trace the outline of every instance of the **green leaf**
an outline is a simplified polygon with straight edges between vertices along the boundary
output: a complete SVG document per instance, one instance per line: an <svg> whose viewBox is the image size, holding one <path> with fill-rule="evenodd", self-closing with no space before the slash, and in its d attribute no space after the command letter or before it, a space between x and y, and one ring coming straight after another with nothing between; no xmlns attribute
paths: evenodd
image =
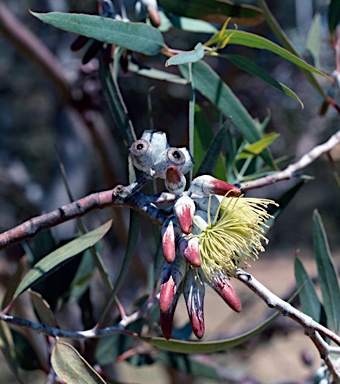
<svg viewBox="0 0 340 384"><path fill-rule="evenodd" d="M201 108L196 104L195 107L195 119L194 136L194 153L195 165L193 170L193 174L197 177L197 172L205 156L207 151L210 144L214 138L214 136L208 121L205 114ZM217 163L211 174L217 178L225 181L226 172L221 154L218 159Z"/></svg>
<svg viewBox="0 0 340 384"><path fill-rule="evenodd" d="M58 327L57 321L52 310L51 309L49 305L44 299L40 293L30 290L29 292L32 302L32 303L41 323L47 326L54 327Z"/></svg>
<svg viewBox="0 0 340 384"><path fill-rule="evenodd" d="M162 23L163 25L163 20L168 22L170 27L173 26L178 28L184 31L202 33L215 33L218 31L216 27L209 23L205 21L191 18L183 17L175 15L176 14L169 13L165 16L164 12L160 12Z"/></svg>
<svg viewBox="0 0 340 384"><path fill-rule="evenodd" d="M31 12L33 16L46 23L63 30L88 37L100 41L110 44L118 45L127 49L148 55L157 55L165 45L162 35L157 29L144 23L137 23L115 20L108 18L94 15L63 13L58 12L42 13Z"/></svg>
<svg viewBox="0 0 340 384"><path fill-rule="evenodd" d="M314 17L313 20L312 25L309 31L307 41L306 47L308 52L311 56L313 65L317 66L318 68L319 64L319 44L321 36L321 30L322 26L321 21L321 16L318 12Z"/></svg>
<svg viewBox="0 0 340 384"><path fill-rule="evenodd" d="M331 0L328 9L328 25L329 31L331 36L333 36L338 24L339 24L340 20L340 5L338 0Z"/></svg>
<svg viewBox="0 0 340 384"><path fill-rule="evenodd" d="M200 61L192 64L193 81L195 88L214 104L226 117L231 117L231 121L241 132L250 144L262 139L262 136L258 130L254 121L246 109L230 89L213 70L210 66L203 62ZM275 168L272 158L268 150L266 148L261 155L267 164ZM188 79L189 77L188 65L180 65L179 68L184 78Z"/></svg>
<svg viewBox="0 0 340 384"><path fill-rule="evenodd" d="M339 332L340 328L340 293L338 275L332 259L325 231L319 212L315 211L313 217L313 236L314 250L318 269L318 273L320 281L320 285L327 322L328 327L335 332Z"/></svg>
<svg viewBox="0 0 340 384"><path fill-rule="evenodd" d="M325 77L330 77L314 67L310 65L300 58L292 53L267 39L255 34L243 31L235 30L226 30L223 34L223 39L230 39L228 44L237 44L253 48L262 49L270 51L282 57L296 65L301 68ZM205 45L209 46L218 44L220 38L220 34L216 33Z"/></svg>
<svg viewBox="0 0 340 384"><path fill-rule="evenodd" d="M193 50L181 53L174 56L167 60L165 64L166 67L172 65L177 65L196 62L200 60L204 57L204 46L200 43L198 43Z"/></svg>
<svg viewBox="0 0 340 384"><path fill-rule="evenodd" d="M297 285L298 290L300 291L299 295L301 306L302 311L306 314L314 319L315 321L320 322L321 315L321 311L322 307L317 295L313 284L300 259L296 258L294 263L295 273L295 277Z"/></svg>
<svg viewBox="0 0 340 384"><path fill-rule="evenodd" d="M55 270L55 268L62 266L81 252L89 248L95 244L108 232L111 227L112 221L108 221L108 222L88 233L75 239L54 251L35 264L32 268L26 275L19 285L14 295L14 299L17 297L23 292L46 277Z"/></svg>
<svg viewBox="0 0 340 384"><path fill-rule="evenodd" d="M222 340L210 342L201 342L191 341L175 340L173 339L167 340L163 338L155 337L140 337L141 339L154 346L160 349L169 351L174 352L186 354L201 354L219 352L239 345L243 343L261 332L269 326L279 315L279 313L276 313L264 322L252 330L241 335L233 338Z"/></svg>
<svg viewBox="0 0 340 384"><path fill-rule="evenodd" d="M299 54L280 26L268 7L265 0L257 0L257 3L263 12L264 17L269 27L283 47L296 56L299 56ZM328 96L323 88L315 78L313 74L308 70L301 70L304 74L313 87L323 96L325 100L325 104L328 103Z"/></svg>
<svg viewBox="0 0 340 384"><path fill-rule="evenodd" d="M223 125L214 137L206 151L205 155L195 176L207 174L212 174L215 168L220 157L221 150L225 141L227 130L227 126Z"/></svg>
<svg viewBox="0 0 340 384"><path fill-rule="evenodd" d="M232 22L245 26L253 26L262 22L263 18L261 10L255 7L246 5L239 5L227 0L222 1L214 0L188 0L184 1L178 0L159 0L158 3L160 7L167 11L180 16L185 16L191 18L204 20L216 23L222 23L230 17L232 18Z"/></svg>
<svg viewBox="0 0 340 384"><path fill-rule="evenodd" d="M113 120L115 124L115 128L117 128L123 139L126 148L130 146L136 139L136 137L133 125L129 117L128 112L121 94L117 80L111 73L111 68L103 64L102 60L100 60L99 71L99 75L104 91ZM126 151L124 147L120 146L119 148L121 152L122 157L126 158Z"/></svg>
<svg viewBox="0 0 340 384"><path fill-rule="evenodd" d="M129 71L137 73L139 75L147 77L152 79L165 81L177 84L187 85L188 81L182 77L177 75L153 68L151 68L139 67L138 64L129 61L128 68Z"/></svg>
<svg viewBox="0 0 340 384"><path fill-rule="evenodd" d="M57 341L53 348L51 358L51 363L57 375L66 383L79 384L103 384L105 382L79 353L74 347L69 344L59 341Z"/></svg>
<svg viewBox="0 0 340 384"><path fill-rule="evenodd" d="M255 143L246 145L243 149L241 153L237 156L237 160L249 158L247 157L254 157L258 155L274 141L280 135L274 132L270 132L272 133L265 134L263 138Z"/></svg>
<svg viewBox="0 0 340 384"><path fill-rule="evenodd" d="M218 56L225 58L229 60L236 66L242 70L248 72L248 73L261 79L282 92L300 102L300 103L303 108L303 104L302 102L295 92L294 92L289 88L283 84L277 81L265 71L260 67L253 62L242 56L238 55L226 55L222 54Z"/></svg>

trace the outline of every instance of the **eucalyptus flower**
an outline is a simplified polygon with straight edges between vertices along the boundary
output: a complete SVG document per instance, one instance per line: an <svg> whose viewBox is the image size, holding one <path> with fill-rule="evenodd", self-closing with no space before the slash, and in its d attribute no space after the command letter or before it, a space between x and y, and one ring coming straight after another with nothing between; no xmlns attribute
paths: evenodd
<svg viewBox="0 0 340 384"><path fill-rule="evenodd" d="M269 199L244 197L237 187L208 175L204 175L193 180L188 191L178 195L173 206L173 214L164 222L162 230L162 240L163 252L166 262L163 268L160 293L161 327L163 335L168 339L170 338L175 310L180 293L183 292L193 332L197 338L202 338L205 332L204 315L204 303L205 283L209 285L235 312L241 312L241 303L230 282L230 278L235 276L235 272L238 267L244 268L249 266L248 261L257 259L259 253L264 251L264 244L268 243L265 233L268 227L266 223L272 216L267 212L268 205L277 205L274 201Z"/></svg>

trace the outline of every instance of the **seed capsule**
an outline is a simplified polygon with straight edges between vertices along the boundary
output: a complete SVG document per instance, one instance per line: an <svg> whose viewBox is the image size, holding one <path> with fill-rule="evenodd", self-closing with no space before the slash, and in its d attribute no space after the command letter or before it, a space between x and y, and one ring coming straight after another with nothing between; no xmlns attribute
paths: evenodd
<svg viewBox="0 0 340 384"><path fill-rule="evenodd" d="M176 195L177 195L181 194L184 190L186 186L186 179L184 175L180 172L177 166L169 166L167 169L166 174L165 185L168 191Z"/></svg>

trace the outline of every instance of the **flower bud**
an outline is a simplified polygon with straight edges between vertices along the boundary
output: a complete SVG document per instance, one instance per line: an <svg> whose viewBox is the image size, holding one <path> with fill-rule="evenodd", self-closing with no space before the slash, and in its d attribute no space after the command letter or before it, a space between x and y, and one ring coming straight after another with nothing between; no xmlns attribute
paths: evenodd
<svg viewBox="0 0 340 384"><path fill-rule="evenodd" d="M167 169L166 174L165 185L168 191L176 195L177 195L181 194L184 190L186 186L186 179L184 175L180 172L177 166L169 166Z"/></svg>
<svg viewBox="0 0 340 384"><path fill-rule="evenodd" d="M179 226L176 220L174 215L172 215L163 223L162 228L162 246L163 254L165 259L168 263L172 263L176 256L176 239L181 233Z"/></svg>
<svg viewBox="0 0 340 384"><path fill-rule="evenodd" d="M188 192L196 195L203 196L208 196L211 194L215 194L225 196L227 193L229 197L233 197L241 195L241 190L235 186L224 181L215 178L209 175L203 175L194 179L192 182Z"/></svg>
<svg viewBox="0 0 340 384"><path fill-rule="evenodd" d="M171 302L168 310L164 312L161 309L160 314L160 324L162 333L164 337L168 340L170 339L172 334L173 322L175 311L180 294L179 289L174 295Z"/></svg>
<svg viewBox="0 0 340 384"><path fill-rule="evenodd" d="M159 301L160 307L161 312L167 312L171 306L174 298L177 292L184 277L186 265L185 260L181 257L176 257L173 263L165 263L162 270L161 276L160 297Z"/></svg>
<svg viewBox="0 0 340 384"><path fill-rule="evenodd" d="M232 309L237 312L241 312L241 303L228 278L222 271L216 271L215 275L209 276L209 280L206 280L209 285L215 290L228 305Z"/></svg>
<svg viewBox="0 0 340 384"><path fill-rule="evenodd" d="M183 289L184 296L190 321L193 332L198 339L201 339L203 336L205 331L204 316L204 306L205 286L199 274L198 270L194 270L193 268L189 268L186 277Z"/></svg>
<svg viewBox="0 0 340 384"><path fill-rule="evenodd" d="M183 233L187 234L191 233L192 229L192 221L193 215L195 211L195 205L193 201L190 197L184 195L177 199L174 205L173 209L178 221L180 227Z"/></svg>
<svg viewBox="0 0 340 384"><path fill-rule="evenodd" d="M201 266L202 262L199 249L199 239L196 237L192 237L194 238L186 239L184 236L179 239L178 246L179 250L181 254L186 260L190 265L197 268Z"/></svg>

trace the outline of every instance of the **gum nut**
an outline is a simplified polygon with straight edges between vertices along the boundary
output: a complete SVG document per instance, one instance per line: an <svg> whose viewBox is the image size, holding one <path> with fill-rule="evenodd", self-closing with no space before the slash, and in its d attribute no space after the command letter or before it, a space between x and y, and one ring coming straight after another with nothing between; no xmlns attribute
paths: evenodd
<svg viewBox="0 0 340 384"><path fill-rule="evenodd" d="M162 333L164 337L168 340L171 338L173 325L173 321L176 308L180 294L179 290L175 295L174 294L173 300L168 310L164 312L160 310L160 324Z"/></svg>
<svg viewBox="0 0 340 384"><path fill-rule="evenodd" d="M202 262L199 249L199 239L195 237L195 238L186 239L185 237L181 237L179 240L178 245L179 250L181 254L190 265L197 268L201 266Z"/></svg>
<svg viewBox="0 0 340 384"><path fill-rule="evenodd" d="M207 281L210 286L215 290L228 305L230 308L237 312L241 312L241 303L229 280L225 275L221 273L216 278L212 280L212 282Z"/></svg>
<svg viewBox="0 0 340 384"><path fill-rule="evenodd" d="M180 166L185 163L186 160L184 155L180 149L174 147L170 147L160 154L155 163L154 166L155 172L156 170L157 177L164 179L166 178L166 174L168 167L175 165L181 172L181 170Z"/></svg>
<svg viewBox="0 0 340 384"><path fill-rule="evenodd" d="M155 155L152 147L149 142L143 139L141 139L136 141L130 146L129 150L132 161L135 167L140 170L149 174L155 160Z"/></svg>
<svg viewBox="0 0 340 384"><path fill-rule="evenodd" d="M159 302L161 311L164 312L168 311L170 307L174 297L176 293L179 289L181 283L184 277L186 265L185 260L179 256L175 258L174 262L170 264L166 262L163 267L161 275L160 296Z"/></svg>
<svg viewBox="0 0 340 384"><path fill-rule="evenodd" d="M206 211L200 210L196 210L194 215L193 218L192 234L197 235L195 234L200 234L208 225L208 216Z"/></svg>
<svg viewBox="0 0 340 384"><path fill-rule="evenodd" d="M223 196L227 194L232 197L238 196L241 194L241 190L235 186L224 181L215 178L209 175L203 175L198 177L193 180L189 189L189 192L202 196L208 196L212 194L222 195Z"/></svg>
<svg viewBox="0 0 340 384"><path fill-rule="evenodd" d="M185 158L185 162L181 165L180 166L180 171L184 174L185 174L191 170L194 167L195 163L190 153L187 148L183 147L179 148L179 149L183 154Z"/></svg>
<svg viewBox="0 0 340 384"><path fill-rule="evenodd" d="M145 130L142 135L141 139L143 139L150 143L153 149L155 156L155 161L161 154L161 153L165 151L169 146L165 132L159 131Z"/></svg>
<svg viewBox="0 0 340 384"><path fill-rule="evenodd" d="M184 190L186 186L186 179L184 175L180 172L177 166L169 166L167 169L166 174L165 185L168 191L176 195L177 195L181 194Z"/></svg>
<svg viewBox="0 0 340 384"><path fill-rule="evenodd" d="M180 227L183 233L187 234L191 233L192 229L192 220L195 210L195 204L193 200L189 197L185 195L179 198L175 201L173 209L178 221Z"/></svg>
<svg viewBox="0 0 340 384"><path fill-rule="evenodd" d="M205 331L204 314L204 305L205 287L204 283L200 277L194 273L193 268L190 268L187 273L186 278L183 289L183 292L190 321L193 332L198 339L201 339L204 335Z"/></svg>
<svg viewBox="0 0 340 384"><path fill-rule="evenodd" d="M176 221L174 215L166 220L162 226L162 246L163 254L165 259L168 263L172 263L175 259L176 255L176 239L181 233L180 229L178 225L175 221Z"/></svg>

